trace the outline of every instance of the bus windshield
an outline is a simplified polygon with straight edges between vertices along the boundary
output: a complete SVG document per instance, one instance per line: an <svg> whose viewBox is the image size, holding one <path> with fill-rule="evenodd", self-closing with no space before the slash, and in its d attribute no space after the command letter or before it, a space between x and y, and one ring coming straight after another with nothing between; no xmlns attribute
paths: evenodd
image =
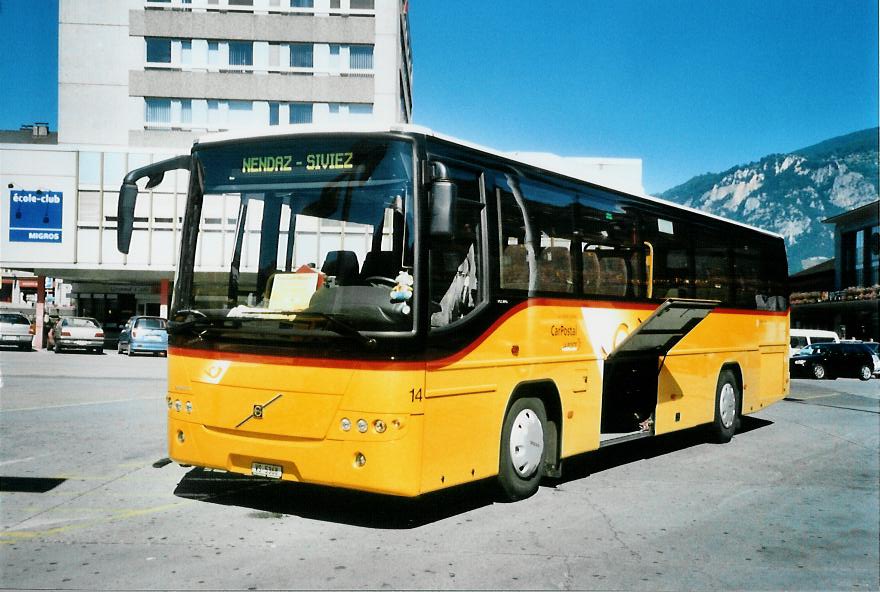
<svg viewBox="0 0 880 592"><path fill-rule="evenodd" d="M249 331L270 335L279 325L299 331L323 330L360 337L360 331L408 331L412 329L412 289L414 247L413 148L410 142L377 138L326 136L218 144L194 150L193 174L202 181L191 184L179 273L172 307L175 321L207 325L221 320L225 328L247 326Z"/></svg>

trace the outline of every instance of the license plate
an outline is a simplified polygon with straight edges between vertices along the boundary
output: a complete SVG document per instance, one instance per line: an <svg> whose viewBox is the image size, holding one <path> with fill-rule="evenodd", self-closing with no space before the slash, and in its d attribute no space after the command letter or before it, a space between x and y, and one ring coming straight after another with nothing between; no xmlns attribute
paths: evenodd
<svg viewBox="0 0 880 592"><path fill-rule="evenodd" d="M282 475L282 466L254 462L252 465L252 475L276 479L281 479Z"/></svg>
<svg viewBox="0 0 880 592"><path fill-rule="evenodd" d="M162 338L160 336L154 335L150 335L146 336L146 338L147 341L158 341Z"/></svg>
<svg viewBox="0 0 880 592"><path fill-rule="evenodd" d="M85 340L76 340L74 343L77 345L89 345L90 342Z"/></svg>

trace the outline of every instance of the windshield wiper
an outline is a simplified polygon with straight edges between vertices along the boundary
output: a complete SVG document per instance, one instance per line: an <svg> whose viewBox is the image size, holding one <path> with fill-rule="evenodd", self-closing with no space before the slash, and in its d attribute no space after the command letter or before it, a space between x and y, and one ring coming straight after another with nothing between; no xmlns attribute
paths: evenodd
<svg viewBox="0 0 880 592"><path fill-rule="evenodd" d="M321 312L308 312L280 311L281 314L293 314L297 319L318 318L328 321L329 325L329 329L340 335L352 337L360 343L370 349L376 348L377 343L375 339L365 335L347 323L330 314ZM279 311L272 311L278 315Z"/></svg>
<svg viewBox="0 0 880 592"><path fill-rule="evenodd" d="M181 322L169 321L167 329L170 334L180 334L196 328L222 328L229 324L231 328L236 329L240 327L244 321L262 320L260 319L241 317L209 317L197 311L181 311L202 315L187 321Z"/></svg>
<svg viewBox="0 0 880 592"><path fill-rule="evenodd" d="M245 322L266 321L259 315L295 315L294 321L298 319L317 318L328 321L328 329L342 336L351 337L369 349L375 348L377 344L376 340L363 334L347 323L328 313L316 312L282 311L249 311L247 316L225 317L209 317L198 311L182 311L183 312L202 316L181 323L169 323L168 330L170 334L183 333L197 328L216 329L220 328L239 329ZM286 319L269 319L288 323L293 322Z"/></svg>

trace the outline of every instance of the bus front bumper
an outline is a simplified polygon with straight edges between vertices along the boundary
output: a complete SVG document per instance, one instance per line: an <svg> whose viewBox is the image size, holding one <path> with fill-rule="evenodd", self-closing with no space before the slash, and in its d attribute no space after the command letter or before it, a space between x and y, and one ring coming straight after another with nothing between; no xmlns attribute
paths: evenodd
<svg viewBox="0 0 880 592"><path fill-rule="evenodd" d="M168 446L170 459L181 464L225 470L250 476L264 467L280 467L282 480L324 485L392 495L412 497L420 494L421 447L423 429L422 416L417 415L408 417L401 437L384 439L366 438L359 441L353 433L349 439L307 439L291 437L264 438L247 432L210 427L168 416Z"/></svg>

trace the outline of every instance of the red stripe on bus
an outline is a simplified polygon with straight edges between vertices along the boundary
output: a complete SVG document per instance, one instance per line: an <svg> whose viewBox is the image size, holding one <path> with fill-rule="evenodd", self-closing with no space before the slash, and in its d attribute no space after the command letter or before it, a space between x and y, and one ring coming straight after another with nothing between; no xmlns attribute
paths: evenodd
<svg viewBox="0 0 880 592"><path fill-rule="evenodd" d="M448 356L434 360L406 361L383 360L379 361L363 360L345 360L334 358L318 358L292 357L281 355L253 354L204 350L195 348L169 347L171 355L196 358L225 360L249 363L317 367L341 369L358 369L388 371L397 371L418 370L423 368L436 369L447 366L460 360L472 352L488 339L496 330L514 315L528 308L547 306L574 308L592 308L643 311L654 311L660 305L649 303L638 303L615 301L587 301L547 298L534 298L522 302L511 308L497 319L477 338L464 348ZM712 312L716 314L753 315L762 316L788 316L788 311L768 311L719 308Z"/></svg>

